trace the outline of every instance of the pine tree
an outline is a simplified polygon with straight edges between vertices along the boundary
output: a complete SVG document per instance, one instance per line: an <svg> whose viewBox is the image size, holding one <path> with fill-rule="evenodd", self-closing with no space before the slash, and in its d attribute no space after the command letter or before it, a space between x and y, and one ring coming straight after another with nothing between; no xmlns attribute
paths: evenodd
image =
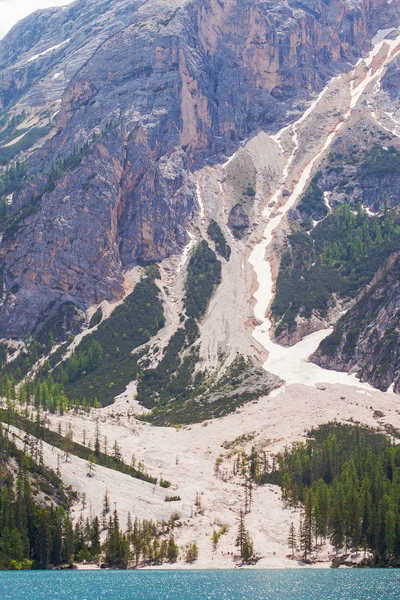
<svg viewBox="0 0 400 600"><path fill-rule="evenodd" d="M122 462L122 456L120 448L118 443L116 439L113 446L113 455L114 459L118 462Z"/></svg>
<svg viewBox="0 0 400 600"><path fill-rule="evenodd" d="M249 511L250 513L252 509L253 497L253 487L252 482L250 479L248 486L248 501Z"/></svg>
<svg viewBox="0 0 400 600"><path fill-rule="evenodd" d="M253 558L254 552L252 539L251 539L249 534L246 530L246 536L241 555L242 559L246 562L250 561Z"/></svg>
<svg viewBox="0 0 400 600"><path fill-rule="evenodd" d="M192 563L198 559L198 548L196 543L190 543L186 549L185 560L188 563Z"/></svg>
<svg viewBox="0 0 400 600"><path fill-rule="evenodd" d="M101 548L100 537L100 531L99 520L97 516L93 519L93 524L92 524L90 537L91 549L92 554L96 556L100 553Z"/></svg>
<svg viewBox="0 0 400 600"><path fill-rule="evenodd" d="M132 527L133 529L131 514L132 513L128 512L127 521L127 530L128 534L131 534L132 532Z"/></svg>
<svg viewBox="0 0 400 600"><path fill-rule="evenodd" d="M94 448L94 452L96 456L99 456L100 452L100 436L99 425L99 421L100 420L96 419L95 438Z"/></svg>
<svg viewBox="0 0 400 600"><path fill-rule="evenodd" d="M57 457L57 472L56 470L57 477L61 478L61 470L60 459L60 455L58 452Z"/></svg>
<svg viewBox="0 0 400 600"><path fill-rule="evenodd" d="M246 530L244 522L244 513L242 509L240 509L239 518L239 524L238 531L236 537L236 545L239 549L240 551L240 555L242 555L243 549L244 544L246 540Z"/></svg>
<svg viewBox="0 0 400 600"><path fill-rule="evenodd" d="M245 526L244 516L244 512L241 508L239 516L239 523L238 530L236 538L236 546L239 547L240 555L245 561L249 561L253 555L253 544L249 534Z"/></svg>
<svg viewBox="0 0 400 600"><path fill-rule="evenodd" d="M288 541L288 545L291 551L291 555L293 559L297 545L297 538L295 529L293 521L292 520L289 530Z"/></svg>
<svg viewBox="0 0 400 600"><path fill-rule="evenodd" d="M64 438L62 447L64 452L64 456L65 462L69 462L68 461L70 457L73 445L73 433L71 424L69 424L68 429Z"/></svg>
<svg viewBox="0 0 400 600"><path fill-rule="evenodd" d="M96 467L96 458L94 453L91 453L88 458L87 465L87 476L89 477L93 477L95 473Z"/></svg>
<svg viewBox="0 0 400 600"><path fill-rule="evenodd" d="M52 349L54 345L54 341L53 332L50 330L48 338L47 348L49 351L52 350Z"/></svg>
<svg viewBox="0 0 400 600"><path fill-rule="evenodd" d="M177 561L178 555L178 549L173 536L171 535L168 542L168 546L167 555L169 562L173 563Z"/></svg>
<svg viewBox="0 0 400 600"><path fill-rule="evenodd" d="M103 504L103 517L105 517L110 511L110 504L108 490L107 488L104 495Z"/></svg>
<svg viewBox="0 0 400 600"><path fill-rule="evenodd" d="M219 540L219 536L218 532L214 530L212 536L212 540L214 552L216 550Z"/></svg>

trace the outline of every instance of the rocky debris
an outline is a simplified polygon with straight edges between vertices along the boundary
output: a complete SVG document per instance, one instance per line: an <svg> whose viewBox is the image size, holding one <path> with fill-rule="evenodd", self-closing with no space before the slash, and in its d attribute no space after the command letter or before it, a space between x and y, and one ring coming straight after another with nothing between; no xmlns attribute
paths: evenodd
<svg viewBox="0 0 400 600"><path fill-rule="evenodd" d="M222 381L226 379L226 387L219 382L210 389L210 393L208 399L211 402L215 402L221 399L238 398L243 397L244 400L258 399L261 396L268 396L272 391L277 389L282 386L284 382L277 376L262 369L258 365L255 361L248 358L245 368L241 368L240 372L234 372L233 365L223 372Z"/></svg>
<svg viewBox="0 0 400 600"><path fill-rule="evenodd" d="M295 324L276 336L276 340L280 345L290 347L298 343L305 337L315 332L333 327L347 309L348 310L356 301L351 299L344 300L333 294L331 305L328 309L327 314L321 315L318 310L313 311L310 318L306 318L302 315L296 315Z"/></svg>

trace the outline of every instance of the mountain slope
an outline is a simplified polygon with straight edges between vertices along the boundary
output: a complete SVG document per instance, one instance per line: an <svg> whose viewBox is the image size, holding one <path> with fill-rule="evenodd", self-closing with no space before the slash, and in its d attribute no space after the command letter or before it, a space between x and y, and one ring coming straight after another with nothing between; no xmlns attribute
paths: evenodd
<svg viewBox="0 0 400 600"><path fill-rule="evenodd" d="M362 381L367 381L376 387L385 391L390 387L396 392L400 392L399 335L400 302L399 295L399 258L397 252L391 258L372 286L349 312L338 321L332 334L324 340L312 358L318 364L326 368L356 372Z"/></svg>
<svg viewBox="0 0 400 600"><path fill-rule="evenodd" d="M3 107L9 117L26 111L30 117L54 126L52 137L28 159L28 180L14 191L1 246L5 283L0 331L1 336L21 337L69 300L84 309L103 300L120 299L123 293L123 272L138 260L159 260L180 251L187 241L186 227L199 209L191 169L201 159L226 151L259 128L277 130L299 99L320 88L335 70L348 68L345 61L354 61L364 45L365 35L376 16L376 8L363 3L355 6L340 1L300 10L282 2L273 6L263 2L230 2L221 7L218 2L176 2L167 7L156 0L141 3L124 1L113 3L80 2L64 9L40 12L20 23L0 44Z"/></svg>
<svg viewBox="0 0 400 600"><path fill-rule="evenodd" d="M73 509L74 522L101 512L107 488L125 527L130 511L139 518L171 522L180 546L198 543L201 567L231 567L237 564L236 531L243 508L260 566L291 566L285 543L291 520L297 525L301 514L285 504L276 485L249 487L256 468L269 474L272 455L303 439L307 430L330 421L359 423L399 437L398 390L398 260L399 220L398 171L400 150L398 124L399 12L395 2L290 2L189 0L185 2L82 2L61 10L44 11L19 24L0 45L4 79L0 137L0 158L6 162L0 182L2 285L0 367L1 402L33 431L42 417L43 462L52 469L58 466L58 451L73 434L78 455L59 465L62 478L82 496ZM94 473L87 459L95 448L102 459ZM318 554L326 565L333 548L325 545ZM273 456L271 481L277 481ZM19 448L24 442L14 428Z"/></svg>

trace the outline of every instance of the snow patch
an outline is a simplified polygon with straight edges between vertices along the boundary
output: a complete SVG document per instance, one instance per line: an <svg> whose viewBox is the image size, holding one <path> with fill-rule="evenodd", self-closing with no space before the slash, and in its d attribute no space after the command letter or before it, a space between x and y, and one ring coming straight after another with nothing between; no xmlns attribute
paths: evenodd
<svg viewBox="0 0 400 600"><path fill-rule="evenodd" d="M201 221L204 221L205 215L205 210L203 200L202 198L200 185L198 181L196 182L197 196L198 202L200 211L199 214Z"/></svg>
<svg viewBox="0 0 400 600"><path fill-rule="evenodd" d="M371 41L372 45L375 46L384 40L387 36L390 33L397 30L397 28L395 27L379 30L378 31ZM389 0L388 3L390 3Z"/></svg>
<svg viewBox="0 0 400 600"><path fill-rule="evenodd" d="M69 43L70 42L70 38L68 38L68 39L62 42L61 43L51 47L40 53L29 58L27 62L29 63L35 61L39 58L48 54L56 50Z"/></svg>
<svg viewBox="0 0 400 600"><path fill-rule="evenodd" d="M189 242L184 249L182 254L180 258L180 261L177 268L177 274L179 274L187 263L189 256L192 250L196 243L196 237L189 231L187 231L187 234L190 239Z"/></svg>
<svg viewBox="0 0 400 600"><path fill-rule="evenodd" d="M324 202L328 210L329 214L332 213L332 208L329 201L331 194L332 193L328 191L324 191Z"/></svg>

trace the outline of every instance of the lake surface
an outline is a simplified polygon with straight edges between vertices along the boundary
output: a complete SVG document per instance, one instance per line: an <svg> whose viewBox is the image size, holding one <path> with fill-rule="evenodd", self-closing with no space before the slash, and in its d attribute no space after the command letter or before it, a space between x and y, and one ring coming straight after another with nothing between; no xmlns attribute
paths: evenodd
<svg viewBox="0 0 400 600"><path fill-rule="evenodd" d="M89 571L0 572L0 600L190 600L370 600L398 600L400 596L400 570L393 569L389 570L331 570L308 570L269 570L192 571Z"/></svg>

